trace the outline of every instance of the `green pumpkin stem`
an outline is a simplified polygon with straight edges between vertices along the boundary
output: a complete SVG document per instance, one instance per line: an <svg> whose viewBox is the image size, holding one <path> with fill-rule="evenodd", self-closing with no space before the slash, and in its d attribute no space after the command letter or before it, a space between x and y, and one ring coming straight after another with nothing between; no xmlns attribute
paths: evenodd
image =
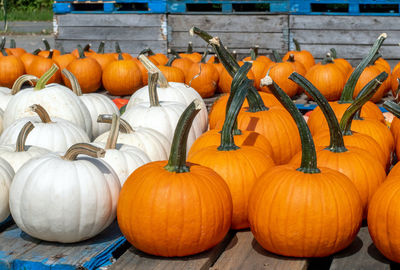
<svg viewBox="0 0 400 270"><path fill-rule="evenodd" d="M335 48L331 48L330 51L331 55L333 59L337 59L337 52Z"/></svg>
<svg viewBox="0 0 400 270"><path fill-rule="evenodd" d="M347 150L344 145L343 136L337 119L332 108L327 100L313 84L306 79L306 78L295 72L288 77L293 81L303 88L316 102L322 111L324 115L329 127L330 137L330 145L326 148L332 152L346 152Z"/></svg>
<svg viewBox="0 0 400 270"><path fill-rule="evenodd" d="M396 117L399 118L400 118L400 105L399 105L392 101L388 100L389 101L385 101L382 106Z"/></svg>
<svg viewBox="0 0 400 270"><path fill-rule="evenodd" d="M378 38L370 50L367 56L363 58L363 59L360 63L355 69L350 76L345 85L341 96L339 102L342 103L351 103L353 100L353 95L356 84L361 74L370 62L371 60L375 55L381 46L384 40L386 39L387 35L386 33L382 33Z"/></svg>
<svg viewBox="0 0 400 270"><path fill-rule="evenodd" d="M139 52L138 56L142 55L143 53L143 55L146 54L148 55L150 48L146 48L144 49L140 52Z"/></svg>
<svg viewBox="0 0 400 270"><path fill-rule="evenodd" d="M197 114L201 109L201 103L199 100L195 99L185 110L182 114L178 122L175 130L170 153L169 159L167 164L164 168L170 172L179 173L190 172L190 167L186 165L186 155L187 143L188 135L192 125L193 120Z"/></svg>
<svg viewBox="0 0 400 270"><path fill-rule="evenodd" d="M383 56L378 52L377 52L371 60L369 64L367 65L370 66L374 65L377 60Z"/></svg>
<svg viewBox="0 0 400 270"><path fill-rule="evenodd" d="M293 43L294 41L296 51L300 52L301 50L300 44L299 44L298 40L293 38Z"/></svg>
<svg viewBox="0 0 400 270"><path fill-rule="evenodd" d="M238 71L233 79L231 88L233 92L231 92L230 98L229 107L227 111L225 121L222 129L221 136L221 143L217 150L222 151L230 151L239 149L239 147L235 145L234 141L234 137L235 125L237 122L237 117L251 84L251 81L247 80L247 74L251 68L252 64L250 62L246 62Z"/></svg>
<svg viewBox="0 0 400 270"><path fill-rule="evenodd" d="M70 71L65 68L62 70L62 74L67 77L67 78L71 84L72 91L78 96L82 96L83 95L82 92L80 85L77 79L74 75L74 74L70 72Z"/></svg>
<svg viewBox="0 0 400 270"><path fill-rule="evenodd" d="M80 60L81 59L86 58L85 53L84 55L84 51L81 45L79 44L78 43L77 47L79 55Z"/></svg>
<svg viewBox="0 0 400 270"><path fill-rule="evenodd" d="M16 48L16 43L15 39L10 39L10 48Z"/></svg>
<svg viewBox="0 0 400 270"><path fill-rule="evenodd" d="M104 52L105 42L103 41L101 41L98 48L97 53L100 54L104 54Z"/></svg>
<svg viewBox="0 0 400 270"><path fill-rule="evenodd" d="M330 53L327 53L321 63L323 65L330 64L334 63L334 60Z"/></svg>
<svg viewBox="0 0 400 270"><path fill-rule="evenodd" d="M282 62L282 58L277 50L272 50L272 55L274 59L274 61L278 63Z"/></svg>
<svg viewBox="0 0 400 270"><path fill-rule="evenodd" d="M57 71L59 69L57 65L55 64L53 64L51 68L43 74L37 82L35 87L34 90L40 90L44 89L46 85L49 80Z"/></svg>
<svg viewBox="0 0 400 270"><path fill-rule="evenodd" d="M6 39L7 38L3 37L1 39L0 46L0 50L3 55L4 56L8 56L8 55L5 49Z"/></svg>
<svg viewBox="0 0 400 270"><path fill-rule="evenodd" d="M259 46L257 45L252 48L250 54L252 62L253 61L257 59Z"/></svg>
<svg viewBox="0 0 400 270"><path fill-rule="evenodd" d="M111 128L109 133L105 147L105 149L116 149L116 146L119 133L120 125L120 118L116 113L112 114Z"/></svg>
<svg viewBox="0 0 400 270"><path fill-rule="evenodd" d="M160 105L157 90L158 72L148 72L148 89L149 93L150 107L159 107Z"/></svg>
<svg viewBox="0 0 400 270"><path fill-rule="evenodd" d="M168 62L164 65L170 67L171 67L172 64L175 59L177 59L177 56L173 54L174 55L170 55L172 56L168 59Z"/></svg>
<svg viewBox="0 0 400 270"><path fill-rule="evenodd" d="M25 145L27 137L29 134L34 128L35 127L32 122L28 121L22 128L19 133L17 138L16 145L16 152L21 152L25 151Z"/></svg>
<svg viewBox="0 0 400 270"><path fill-rule="evenodd" d="M280 102L286 109L291 115L295 122L298 127L299 132L302 146L302 155L301 166L297 170L302 172L311 174L316 173L321 173L317 166L317 160L315 147L312 136L306 123L303 116L297 108L289 96L267 75L266 77L261 80L261 86L267 86L272 93Z"/></svg>
<svg viewBox="0 0 400 270"><path fill-rule="evenodd" d="M105 150L103 149L87 143L78 143L73 145L66 151L65 155L61 157L62 159L70 161L76 160L77 156L81 154L87 155L92 157L95 158L101 158L105 156Z"/></svg>
<svg viewBox="0 0 400 270"><path fill-rule="evenodd" d="M51 118L47 112L44 107L43 107L39 104L33 104L35 105L31 105L29 108L38 115L42 122L43 123L52 123Z"/></svg>
<svg viewBox="0 0 400 270"><path fill-rule="evenodd" d="M188 42L187 52L185 52L189 54L193 53L193 46L192 42Z"/></svg>
<svg viewBox="0 0 400 270"><path fill-rule="evenodd" d="M48 51L50 51L51 47L49 43L46 39L43 38L42 41L43 42L45 46L45 50Z"/></svg>
<svg viewBox="0 0 400 270"><path fill-rule="evenodd" d="M118 55L118 59L119 61L124 60L124 59L121 52L119 52Z"/></svg>
<svg viewBox="0 0 400 270"><path fill-rule="evenodd" d="M41 49L39 48L35 50L31 53L34 55L38 55L39 53L40 51L41 53Z"/></svg>
<svg viewBox="0 0 400 270"><path fill-rule="evenodd" d="M84 52L89 52L91 47L91 44L89 43L87 44L86 44L84 48L83 47Z"/></svg>
<svg viewBox="0 0 400 270"><path fill-rule="evenodd" d="M176 59L181 59L180 55L174 50L172 49L168 49L168 53L173 54L171 55L175 56Z"/></svg>
<svg viewBox="0 0 400 270"><path fill-rule="evenodd" d="M341 119L340 123L340 127L342 131L343 135L352 135L351 128L351 124L354 117L357 111L359 111L362 106L374 95L383 82L388 76L387 72L382 72L376 77L363 87L358 97L346 110Z"/></svg>
<svg viewBox="0 0 400 270"><path fill-rule="evenodd" d="M50 59L52 59L54 54L54 52L52 48L49 52L49 54L47 58Z"/></svg>

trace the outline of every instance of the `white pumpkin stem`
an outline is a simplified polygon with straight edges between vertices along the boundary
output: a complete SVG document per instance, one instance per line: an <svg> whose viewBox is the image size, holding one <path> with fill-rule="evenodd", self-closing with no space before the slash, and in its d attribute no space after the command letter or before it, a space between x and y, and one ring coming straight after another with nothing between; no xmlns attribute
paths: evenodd
<svg viewBox="0 0 400 270"><path fill-rule="evenodd" d="M159 78L158 72L153 72L149 71L148 74L148 87L150 103L150 107L159 107L160 105L157 90L157 84L158 76Z"/></svg>
<svg viewBox="0 0 400 270"><path fill-rule="evenodd" d="M51 119L49 115L45 109L44 107L43 107L39 104L35 104L29 107L29 108L39 116L43 124L44 123L52 123Z"/></svg>
<svg viewBox="0 0 400 270"><path fill-rule="evenodd" d="M20 91L23 84L27 82L29 82L33 87L33 82L37 82L39 79L39 78L33 75L30 75L27 74L20 76L14 83L12 87L11 94L12 95L14 95Z"/></svg>
<svg viewBox="0 0 400 270"><path fill-rule="evenodd" d="M120 132L125 133L131 134L135 132L135 131L127 121L121 118L120 117L119 122L120 123L119 130ZM112 123L112 115L110 114L102 114L98 116L97 121L99 123Z"/></svg>
<svg viewBox="0 0 400 270"><path fill-rule="evenodd" d="M44 89L46 85L49 80L58 70L59 69L57 65L55 64L53 64L51 68L44 73L37 82L35 87L34 90L37 91Z"/></svg>
<svg viewBox="0 0 400 270"><path fill-rule="evenodd" d="M138 56L138 58L142 63L146 69L150 72L156 72L159 74L158 81L161 88L165 88L169 87L168 81L161 71L144 55L142 54Z"/></svg>
<svg viewBox="0 0 400 270"><path fill-rule="evenodd" d="M62 74L67 77L71 84L72 90L77 96L82 96L82 91L80 85L78 81L74 75L74 74L70 72L70 71L65 68L62 70Z"/></svg>
<svg viewBox="0 0 400 270"><path fill-rule="evenodd" d="M106 144L105 149L115 149L116 147L118 137L119 133L120 125L120 117L116 114L114 113L112 116L111 129L108 136Z"/></svg>
<svg viewBox="0 0 400 270"><path fill-rule="evenodd" d="M25 144L27 137L29 134L34 128L35 127L32 122L28 121L22 128L20 132L19 133L16 143L16 152L21 152L25 151Z"/></svg>
<svg viewBox="0 0 400 270"><path fill-rule="evenodd" d="M76 160L77 156L81 154L91 156L89 157L97 158L101 158L105 156L105 150L87 143L79 143L71 146L66 152L64 156L61 157L64 158L62 159L71 161Z"/></svg>

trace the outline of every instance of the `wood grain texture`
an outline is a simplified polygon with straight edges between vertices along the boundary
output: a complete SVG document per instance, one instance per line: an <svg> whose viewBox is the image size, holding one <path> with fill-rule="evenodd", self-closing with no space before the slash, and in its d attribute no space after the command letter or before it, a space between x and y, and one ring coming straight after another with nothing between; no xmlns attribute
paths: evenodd
<svg viewBox="0 0 400 270"><path fill-rule="evenodd" d="M112 26L121 27L131 26L140 27L159 27L162 23L166 21L166 14L65 14L63 15L55 15L56 23L60 26L68 26L73 27L90 26L99 27L103 26L108 27Z"/></svg>
<svg viewBox="0 0 400 270"><path fill-rule="evenodd" d="M232 238L234 234L233 232L229 232L223 241L215 247L202 253L196 255L179 258L165 258L148 255L138 250L133 246L118 259L116 263L112 265L110 269L115 270L140 270L144 269L149 270L206 270L211 266L224 250L227 245Z"/></svg>
<svg viewBox="0 0 400 270"><path fill-rule="evenodd" d="M248 270L273 269L279 270L283 269L300 270L306 270L308 263L306 259L289 258L272 254L263 249L255 240L251 232L249 231L239 231L229 244L224 252L216 262L211 269L214 270L240 270L244 269Z"/></svg>
<svg viewBox="0 0 400 270"><path fill-rule="evenodd" d="M366 227L362 227L357 237L354 241L349 247L342 251L334 255L330 270L344 270L342 269L351 270L387 270L391 269L390 267L390 263L377 249L373 244L368 232L368 228Z"/></svg>

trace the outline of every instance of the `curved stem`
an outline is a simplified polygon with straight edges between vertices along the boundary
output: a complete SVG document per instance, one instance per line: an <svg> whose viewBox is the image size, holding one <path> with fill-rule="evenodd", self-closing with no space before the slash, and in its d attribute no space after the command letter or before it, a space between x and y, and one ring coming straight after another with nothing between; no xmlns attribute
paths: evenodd
<svg viewBox="0 0 400 270"><path fill-rule="evenodd" d="M206 59L208 55L209 51L206 49L204 52L200 61L200 63L206 63Z"/></svg>
<svg viewBox="0 0 400 270"><path fill-rule="evenodd" d="M291 115L296 123L298 127L302 146L302 155L301 166L296 170L306 173L321 173L317 166L317 161L316 152L313 140L307 124L304 119L302 115L290 98L272 79L271 77L267 76L261 80L261 86L267 86L272 93L281 103Z"/></svg>
<svg viewBox="0 0 400 270"><path fill-rule="evenodd" d="M353 95L354 89L358 80L361 75L361 74L365 68L377 52L381 46L384 40L386 39L387 35L385 32L378 37L368 54L360 63L352 73L346 83L339 101L341 103L351 103L353 100Z"/></svg>
<svg viewBox="0 0 400 270"><path fill-rule="evenodd" d="M32 55L38 55L39 53L40 51L41 53L41 49L39 48L35 50L32 52Z"/></svg>
<svg viewBox="0 0 400 270"><path fill-rule="evenodd" d="M34 128L35 127L32 122L28 121L22 128L18 135L16 143L16 152L21 152L25 151L25 144L27 137L29 134Z"/></svg>
<svg viewBox="0 0 400 270"><path fill-rule="evenodd" d="M187 141L188 135L192 125L193 120L197 114L201 109L201 102L196 98L185 110L182 114L178 122L175 130L170 153L169 159L167 164L164 168L169 172L180 173L189 172L190 170L189 166L186 165L186 155Z"/></svg>
<svg viewBox="0 0 400 270"><path fill-rule="evenodd" d="M80 44L78 44L77 47L79 55L80 60L81 59L86 58L85 53L84 55L84 51Z"/></svg>
<svg viewBox="0 0 400 270"><path fill-rule="evenodd" d="M148 87L150 103L150 107L159 107L160 105L157 90L158 72L148 72Z"/></svg>
<svg viewBox="0 0 400 270"><path fill-rule="evenodd" d="M362 93L346 110L341 119L340 123L340 127L344 135L351 135L351 124L354 117L357 111L374 95L380 86L383 82L388 76L387 72L383 72L369 82L369 83L365 85L361 91Z"/></svg>
<svg viewBox="0 0 400 270"><path fill-rule="evenodd" d="M173 54L168 60L168 62L164 65L170 67L175 59L177 59L177 56Z"/></svg>
<svg viewBox="0 0 400 270"><path fill-rule="evenodd" d="M158 78L159 87L164 88L170 87L166 78L162 73L146 56L142 54L141 53L138 57L138 58L144 66L149 72L158 72L159 77Z"/></svg>
<svg viewBox="0 0 400 270"><path fill-rule="evenodd" d="M105 149L115 149L116 147L118 137L119 133L120 121L120 117L116 114L114 113L112 116L111 128L109 133L105 147Z"/></svg>
<svg viewBox="0 0 400 270"><path fill-rule="evenodd" d="M327 100L313 84L306 79L306 78L295 72L289 76L289 79L293 81L303 88L317 103L323 113L325 117L329 127L330 137L330 144L327 149L333 152L346 152L347 150L344 145L343 136L337 119L332 108Z"/></svg>
<svg viewBox="0 0 400 270"><path fill-rule="evenodd" d="M217 150L221 151L229 151L239 149L239 147L234 144L234 131L236 120L249 88L252 81L246 80L246 76L252 66L251 62L246 62L238 71L233 80L231 89L233 90L233 94L232 91L229 99L231 99L230 105L227 111L226 117L223 126L221 134L221 143Z"/></svg>
<svg viewBox="0 0 400 270"><path fill-rule="evenodd" d="M34 90L39 90L44 89L48 81L57 71L59 69L57 65L55 64L53 64L51 68L43 74L37 82L35 87Z"/></svg>
<svg viewBox="0 0 400 270"><path fill-rule="evenodd" d="M135 131L126 120L120 118L119 121L120 124L119 129L120 132L128 134L134 133ZM99 123L107 123L111 124L112 122L112 115L110 114L102 114L98 116L97 121Z"/></svg>
<svg viewBox="0 0 400 270"><path fill-rule="evenodd" d="M293 43L294 41L296 51L299 51L300 53L301 49L299 42L297 41L298 40L293 38Z"/></svg>
<svg viewBox="0 0 400 270"><path fill-rule="evenodd" d="M31 105L29 108L33 111L38 115L42 122L43 123L52 123L51 119L49 115L45 109L44 107L43 107L39 104L33 104L35 105Z"/></svg>
<svg viewBox="0 0 400 270"><path fill-rule="evenodd" d="M65 75L70 82L71 84L72 91L78 96L83 96L82 91L78 81L74 75L68 70L65 67L62 71L63 75Z"/></svg>
<svg viewBox="0 0 400 270"><path fill-rule="evenodd" d="M43 42L45 46L45 50L48 51L50 51L51 48L49 42L45 39L43 37L42 42Z"/></svg>
<svg viewBox="0 0 400 270"><path fill-rule="evenodd" d="M71 161L76 160L77 156L81 154L91 156L89 157L97 158L101 158L105 156L105 150L87 143L79 143L71 146L66 152L64 156L62 156L62 159Z"/></svg>
<svg viewBox="0 0 400 270"><path fill-rule="evenodd" d="M53 57L54 51L51 49L49 52L49 54L47 58L50 59L54 58Z"/></svg>
<svg viewBox="0 0 400 270"><path fill-rule="evenodd" d="M389 101L385 101L382 106L387 110L392 113L392 114L398 118L400 118L400 105L396 104L395 102L391 101L387 100Z"/></svg>
<svg viewBox="0 0 400 270"><path fill-rule="evenodd" d="M23 84L27 82L29 82L33 87L33 82L36 82L40 79L33 75L27 75L27 74L19 77L14 83L12 87L11 94L12 95L14 95L20 91Z"/></svg>
<svg viewBox="0 0 400 270"><path fill-rule="evenodd" d="M104 54L104 50L105 42L103 41L101 41L98 48L97 53L100 54Z"/></svg>

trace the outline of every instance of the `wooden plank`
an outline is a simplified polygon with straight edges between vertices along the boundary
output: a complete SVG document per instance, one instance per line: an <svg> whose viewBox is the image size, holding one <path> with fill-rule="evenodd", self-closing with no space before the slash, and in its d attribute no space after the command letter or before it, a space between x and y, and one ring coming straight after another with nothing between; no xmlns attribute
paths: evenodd
<svg viewBox="0 0 400 270"><path fill-rule="evenodd" d="M283 269L300 270L306 269L308 264L305 259L289 258L272 254L263 249L256 241L250 231L239 231L227 247L225 251L216 262L211 269L214 270L221 270L225 269L234 270L240 270L244 269L248 270L255 269L253 270L266 269L276 269L278 270Z"/></svg>
<svg viewBox="0 0 400 270"><path fill-rule="evenodd" d="M168 15L168 24L171 28L173 32L184 32L189 30L189 27L194 26L201 27L201 30L217 32L282 32L282 29L288 29L288 15L239 15L235 14L227 15L220 14L218 15Z"/></svg>
<svg viewBox="0 0 400 270"><path fill-rule="evenodd" d="M80 27L81 26L97 26L95 27L103 26L107 27L111 26L122 27L126 26L149 27L158 27L166 22L166 14L66 14L64 15L55 15L56 24L62 26Z"/></svg>
<svg viewBox="0 0 400 270"><path fill-rule="evenodd" d="M390 270L390 263L376 248L373 244L368 231L368 228L365 226L361 228L361 229L357 237L354 241L349 247L342 251L336 254L333 259L330 270L343 270L341 269L352 270L368 269L379 270Z"/></svg>
<svg viewBox="0 0 400 270"><path fill-rule="evenodd" d="M362 31L361 30L369 31L376 30L384 31L395 30L399 30L399 26L397 23L393 23L397 19L393 17L381 16L339 16L321 15L290 15L289 20L289 29L324 29L328 30L333 29L337 29L342 30L342 29Z"/></svg>
<svg viewBox="0 0 400 270"><path fill-rule="evenodd" d="M133 246L118 259L116 263L112 265L110 269L115 270L140 270L144 269L149 270L206 270L211 266L224 250L234 235L234 232L229 232L223 241L213 248L200 254L184 257L165 258L148 255L138 250Z"/></svg>
<svg viewBox="0 0 400 270"><path fill-rule="evenodd" d="M112 258L112 252L125 243L126 239L122 236L117 223L116 221L100 234L93 238L82 242L70 244L64 244L42 241L37 245L20 255L15 257L15 261L13 263L15 269L35 269L41 267L51 268L54 267L67 269L72 268L96 269L104 264L111 263L110 258Z"/></svg>
<svg viewBox="0 0 400 270"><path fill-rule="evenodd" d="M139 53L145 48L149 47L156 53L167 53L167 41L141 41L123 40L119 41L122 51L127 52L135 56ZM93 48L97 49L100 42L100 40L96 41L92 40L66 40L58 39L55 43L57 49L63 46L66 52L70 52L76 48L77 44L84 44L91 43ZM106 40L105 48L105 52L115 52L115 45L113 41Z"/></svg>
<svg viewBox="0 0 400 270"><path fill-rule="evenodd" d="M315 29L309 29L305 30L291 30L290 32L292 37L296 38L302 45L303 43L310 44L325 44L336 45L334 44L368 45L372 46L372 45L382 32L378 30L373 31L357 30L358 31L350 30L337 30ZM400 27L398 31L386 31L388 38L384 41L384 45L398 45L400 38Z"/></svg>
<svg viewBox="0 0 400 270"><path fill-rule="evenodd" d="M80 27L59 27L58 32L56 37L59 39L90 40L120 40L145 41L149 40L160 41L165 41L167 38L167 36L163 34L162 30L160 26L156 27L117 27L113 26L101 27L92 27L82 26Z"/></svg>

